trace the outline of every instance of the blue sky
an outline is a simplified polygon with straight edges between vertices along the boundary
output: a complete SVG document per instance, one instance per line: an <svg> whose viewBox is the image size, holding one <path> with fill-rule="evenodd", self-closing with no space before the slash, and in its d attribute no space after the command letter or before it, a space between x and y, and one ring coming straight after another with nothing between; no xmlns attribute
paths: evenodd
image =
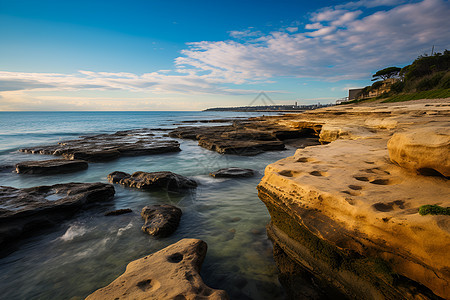
<svg viewBox="0 0 450 300"><path fill-rule="evenodd" d="M450 47L450 3L444 0L409 1L405 0L311 1L150 1L18 1L0 0L0 110L198 110L215 106L239 106L248 104L263 90L277 103L329 103L347 95L348 88L370 85L371 73L388 66L405 66L421 54L429 53L433 44L438 52Z"/></svg>

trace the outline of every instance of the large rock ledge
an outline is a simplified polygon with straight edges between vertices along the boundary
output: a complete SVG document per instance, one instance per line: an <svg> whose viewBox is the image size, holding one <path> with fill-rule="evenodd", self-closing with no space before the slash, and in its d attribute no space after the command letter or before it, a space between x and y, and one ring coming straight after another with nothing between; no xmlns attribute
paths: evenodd
<svg viewBox="0 0 450 300"><path fill-rule="evenodd" d="M134 261L128 264L124 273L107 286L96 291L87 297L86 300L105 299L210 299L228 299L226 292L222 290L216 290L209 287L203 282L199 272L207 251L207 244L201 240L195 239L184 239L155 253Z"/></svg>
<svg viewBox="0 0 450 300"><path fill-rule="evenodd" d="M69 183L65 184L58 184L51 186L43 186L21 189L3 186L0 187L0 250L8 252L7 248L11 248L10 243L32 232L48 226L55 225L62 220L72 215L80 209L93 202L106 201L112 199L115 192L113 186L109 184L97 183Z"/></svg>
<svg viewBox="0 0 450 300"><path fill-rule="evenodd" d="M54 145L38 146L31 148L25 148L18 150L25 153L61 156L67 159L74 160L84 160L94 162L110 161L118 158L122 156L136 156L158 154L170 152L177 152L181 150L178 141L164 139L154 136L150 129L135 129L137 130L119 131L113 134L104 134L80 137L80 139L64 141Z"/></svg>
<svg viewBox="0 0 450 300"><path fill-rule="evenodd" d="M198 145L207 149L223 154L229 154L245 156L250 156L259 154L267 151L284 150L285 148L286 140L312 137L316 137L320 128L319 124L304 123L303 126L289 127L275 122L270 118L254 118L246 121L235 121L233 125L221 126L181 127L169 132L169 136L177 138L198 140Z"/></svg>
<svg viewBox="0 0 450 300"><path fill-rule="evenodd" d="M450 218L445 215L431 215L421 216L418 212L421 205L450 206L450 188L445 169L449 153L446 144L449 134L438 129L449 125L449 105L424 107L413 103L395 107L338 107L298 116L302 118L324 123L322 130L342 128L337 134L320 133L331 143L326 145L309 147L297 150L294 156L283 159L268 166L258 188L260 199L266 204L272 219L267 232L278 247L293 261L317 275L324 277L350 297L361 299L410 299L414 298L431 299L439 297L448 298L450 290ZM405 134L419 132L423 129L441 135L437 138L421 138L419 147L413 133L408 142L395 142L396 134L388 152L387 145L394 133ZM403 150L412 141L421 151L415 159L413 151L407 151L402 155L389 155L396 144ZM382 112L380 120L375 117L377 111ZM390 111L389 121L385 119L386 111ZM421 172L424 168L436 171ZM284 122L296 123L291 119ZM405 163L396 157L403 157ZM350 108L352 113L345 114Z"/></svg>

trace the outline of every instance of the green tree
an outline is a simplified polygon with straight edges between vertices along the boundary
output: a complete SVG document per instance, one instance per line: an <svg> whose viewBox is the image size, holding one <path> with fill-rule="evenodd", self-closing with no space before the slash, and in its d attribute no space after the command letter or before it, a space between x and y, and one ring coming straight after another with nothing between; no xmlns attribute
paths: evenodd
<svg viewBox="0 0 450 300"><path fill-rule="evenodd" d="M384 80L398 76L401 70L401 68L395 67L390 67L383 69L376 72L372 77L373 77L372 81L379 80Z"/></svg>

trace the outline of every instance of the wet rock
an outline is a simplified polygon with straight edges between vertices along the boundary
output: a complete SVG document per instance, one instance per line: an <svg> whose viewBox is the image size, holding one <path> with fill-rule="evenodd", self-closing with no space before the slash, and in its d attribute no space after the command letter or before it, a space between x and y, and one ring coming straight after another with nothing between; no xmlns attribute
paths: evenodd
<svg viewBox="0 0 450 300"><path fill-rule="evenodd" d="M222 126L180 127L170 132L168 136L179 138L198 140L199 146L223 154L229 154L247 156L256 155L268 151L285 150L285 145L281 140L311 136L311 132L303 129L294 129L265 120L255 119L256 120L234 121L232 125Z"/></svg>
<svg viewBox="0 0 450 300"><path fill-rule="evenodd" d="M57 159L52 160L36 161L27 161L19 163L15 165L16 172L20 174L50 174L69 173L87 169L88 167L88 162L81 160L73 160Z"/></svg>
<svg viewBox="0 0 450 300"><path fill-rule="evenodd" d="M90 204L96 202L109 201L114 195L114 188L111 184L95 183L69 183L65 184L58 184L50 186L43 186L21 189L4 186L0 186L0 249L4 250L13 245L9 244L25 235L48 226L56 225L62 220L69 217L81 209L86 207Z"/></svg>
<svg viewBox="0 0 450 300"><path fill-rule="evenodd" d="M126 209L120 209L106 212L104 215L107 216L115 216L124 214L129 213L133 212L132 211L132 210L128 208Z"/></svg>
<svg viewBox="0 0 450 300"><path fill-rule="evenodd" d="M182 215L182 211L178 207L171 205L163 204L165 205L153 205L144 207L141 212L141 216L145 219L145 224L141 227L142 231L151 235L160 237L164 237L168 236L174 232L177 228L179 224Z"/></svg>
<svg viewBox="0 0 450 300"><path fill-rule="evenodd" d="M130 175L130 174L124 172L116 171L108 175L108 180L113 183L118 183L130 187L145 189L165 189L169 191L179 191L187 189L196 188L198 184L193 180L188 178L168 171L154 172L136 172Z"/></svg>
<svg viewBox="0 0 450 300"><path fill-rule="evenodd" d="M226 168L220 169L214 172L210 173L210 176L217 178L227 178L246 177L250 177L254 176L254 171L250 169L245 169L234 167L229 167L231 168Z"/></svg>
<svg viewBox="0 0 450 300"><path fill-rule="evenodd" d="M60 156L73 160L84 160L92 162L108 161L116 159L121 156L135 156L148 155L180 151L179 143L177 141L164 139L160 137L156 137L152 134L150 129L135 129L137 130L119 131L113 134L103 134L91 136L84 136L79 139L61 142L55 145L39 146L31 148L20 149L19 151L34 154L40 154Z"/></svg>
<svg viewBox="0 0 450 300"><path fill-rule="evenodd" d="M125 273L124 273L107 286L96 291L87 297L86 300L105 299L210 299L228 299L226 292L222 290L216 290L209 287L204 283L199 273L207 251L207 244L201 240L195 239L184 239L155 253L134 261L127 265Z"/></svg>

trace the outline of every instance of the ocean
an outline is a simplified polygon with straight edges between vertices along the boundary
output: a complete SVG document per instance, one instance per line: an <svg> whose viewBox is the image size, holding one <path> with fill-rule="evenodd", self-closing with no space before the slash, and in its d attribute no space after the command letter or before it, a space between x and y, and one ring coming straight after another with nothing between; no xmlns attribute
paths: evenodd
<svg viewBox="0 0 450 300"><path fill-rule="evenodd" d="M41 155L25 154L17 151L22 147L50 144L87 135L142 128L173 128L183 125L182 121L258 116L263 113L225 112L0 112L0 185L20 188L70 182L107 182L107 175L114 171L123 171L131 173L137 171L171 171L195 179L199 184L198 188L188 193L180 194L161 191L143 191L115 185L116 194L113 201L97 205L76 215L57 226L46 230L25 240L16 251L0 260L0 296L5 299L82 299L97 289L107 285L123 272L129 262L159 250L183 238L198 238L207 242L208 250L201 274L206 284L214 288L226 290L231 299L283 299L285 295L278 281L276 267L272 255L272 246L265 233L265 225L271 220L264 204L258 199L256 187L262 177L266 165L293 154L295 149L267 152L254 157L223 155L199 147L196 141L179 140L182 152L133 157L122 157L114 161L102 163L91 163L87 170L68 174L43 176L18 174L2 166L9 166L22 161L50 159L56 157ZM143 221L140 216L141 209L147 205L165 203L177 205L184 211L180 225L176 232L167 238L154 238L140 231ZM256 170L256 176L252 178L234 179L216 179L209 176L210 172L226 167L250 168ZM130 207L134 213L111 217L104 217L105 211Z"/></svg>

